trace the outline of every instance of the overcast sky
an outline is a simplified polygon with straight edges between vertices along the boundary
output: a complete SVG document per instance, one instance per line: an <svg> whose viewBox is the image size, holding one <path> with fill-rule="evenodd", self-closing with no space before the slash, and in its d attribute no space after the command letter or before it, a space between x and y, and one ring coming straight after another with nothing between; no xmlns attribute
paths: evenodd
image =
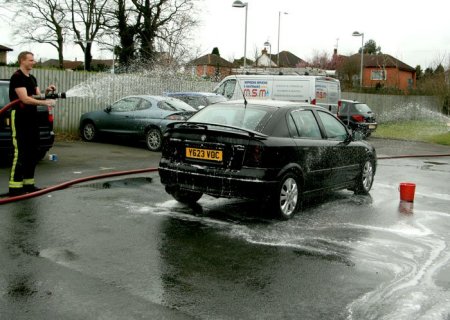
<svg viewBox="0 0 450 320"><path fill-rule="evenodd" d="M271 42L271 50L274 55L278 52L278 30L279 12L281 12L279 45L280 51L290 51L304 60L309 60L317 53L327 52L331 55L336 46L340 54L348 55L356 53L361 45L361 37L353 37L352 32L357 31L364 34L364 43L372 38L381 48L383 53L389 54L414 67L419 64L424 69L429 66L435 67L441 61L446 67L449 63L450 49L450 19L446 0L410 1L381 0L373 1L349 0L340 1L332 0L312 1L290 0L248 0L247 35L247 58L254 60L255 49L262 50L266 41ZM210 53L214 47L218 47L222 57L230 61L243 56L244 48L245 8L232 8L233 0L200 0L201 10L199 17L202 23L195 36L195 47L199 49L201 54ZM14 61L21 50L32 50L40 59L57 58L56 50L50 46L25 45L19 47L15 46L10 32L2 28L0 44L12 47L14 51L8 53L8 62ZM72 45L65 47L65 59L73 59L83 60L83 55L77 47ZM96 50L95 58L111 59L111 52Z"/></svg>

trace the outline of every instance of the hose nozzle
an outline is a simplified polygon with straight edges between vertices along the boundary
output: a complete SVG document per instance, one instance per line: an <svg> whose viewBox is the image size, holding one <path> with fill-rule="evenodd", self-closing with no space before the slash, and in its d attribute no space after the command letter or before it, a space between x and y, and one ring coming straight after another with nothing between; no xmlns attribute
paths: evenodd
<svg viewBox="0 0 450 320"><path fill-rule="evenodd" d="M54 99L64 99L66 98L66 94L65 92L57 93L54 92L50 92L46 94L33 95L32 97L35 99L39 100Z"/></svg>

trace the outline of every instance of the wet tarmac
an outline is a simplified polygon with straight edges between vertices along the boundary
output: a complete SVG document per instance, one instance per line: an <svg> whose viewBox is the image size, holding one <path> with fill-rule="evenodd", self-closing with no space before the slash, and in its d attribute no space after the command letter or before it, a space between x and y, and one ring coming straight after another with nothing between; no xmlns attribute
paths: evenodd
<svg viewBox="0 0 450 320"><path fill-rule="evenodd" d="M289 221L274 220L259 203L202 197L197 205L190 207L179 204L164 192L157 173L133 175L86 183L24 201L0 206L0 319L332 319L450 319L450 161L450 157L380 160L371 196L356 196L350 191L339 191L306 202L301 213ZM58 176L40 176L41 181L49 182L75 175L105 171L105 166L92 165L76 171L76 161L64 163L65 155L59 152L60 167L70 168ZM414 182L416 186L414 203L399 201L399 182ZM380 144L378 154L405 153L399 148ZM157 157L148 163L130 159L130 168L155 164ZM126 150L124 156L135 152L146 159L146 150ZM53 163L41 164L41 172L51 172ZM104 154L113 167L113 156ZM428 154L436 150L419 150Z"/></svg>

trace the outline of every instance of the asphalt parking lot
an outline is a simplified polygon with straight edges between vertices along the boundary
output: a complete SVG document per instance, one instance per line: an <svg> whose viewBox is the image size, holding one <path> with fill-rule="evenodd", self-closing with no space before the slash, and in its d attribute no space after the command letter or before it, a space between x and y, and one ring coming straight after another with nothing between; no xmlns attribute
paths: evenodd
<svg viewBox="0 0 450 320"><path fill-rule="evenodd" d="M36 176L37 184L43 187L57 184L74 179L117 171L151 168L157 168L161 153L155 152L149 152L142 144L135 144L131 145L106 143L89 143L81 141L64 141L62 142L56 142L54 147L49 151L46 158L41 161L36 171ZM379 158L385 157L411 155L437 155L450 153L450 147L420 142L402 141L398 140L372 139L368 140L375 146ZM8 165L3 164L0 168L0 194L6 193L8 188L9 170ZM56 154L58 161L52 161L48 159L49 154Z"/></svg>
<svg viewBox="0 0 450 320"><path fill-rule="evenodd" d="M11 319L349 319L449 319L450 313L450 237L448 231L450 227L450 156L436 157L450 152L450 148L422 143L372 139L380 158L373 188L369 196L356 196L348 191L340 191L306 203L301 213L288 221L278 221L260 214L260 204L253 202L203 197L197 206L183 206L165 193L155 172L93 180L34 198L0 206L0 318ZM159 153L148 152L144 147L75 141L57 143L51 152L58 155L58 161L43 160L38 166L36 178L40 186L49 186L76 179L112 172L158 167ZM415 203L401 203L398 194L398 182L412 181L417 184ZM1 189L6 193L9 168L0 169ZM405 155L427 155L421 158L386 159Z"/></svg>

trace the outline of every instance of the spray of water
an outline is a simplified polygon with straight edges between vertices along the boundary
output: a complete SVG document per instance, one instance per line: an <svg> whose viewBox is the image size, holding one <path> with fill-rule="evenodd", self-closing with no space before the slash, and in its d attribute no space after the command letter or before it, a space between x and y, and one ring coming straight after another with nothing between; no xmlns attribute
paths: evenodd
<svg viewBox="0 0 450 320"><path fill-rule="evenodd" d="M439 123L446 123L450 122L450 118L439 112L434 111L427 107L419 104L413 103L409 103L404 105L399 105L393 106L391 110L387 112L381 113L378 117L378 121L381 123L393 122L413 120L428 120L435 121Z"/></svg>
<svg viewBox="0 0 450 320"><path fill-rule="evenodd" d="M95 103L111 103L125 96L132 95L162 95L166 92L177 91L211 91L215 85L213 82L200 79L193 79L192 77L177 73L169 72L162 70L151 70L153 71L144 70L138 73L125 73L117 74L103 73L94 75L85 81L66 91L66 97L77 97L95 99Z"/></svg>

